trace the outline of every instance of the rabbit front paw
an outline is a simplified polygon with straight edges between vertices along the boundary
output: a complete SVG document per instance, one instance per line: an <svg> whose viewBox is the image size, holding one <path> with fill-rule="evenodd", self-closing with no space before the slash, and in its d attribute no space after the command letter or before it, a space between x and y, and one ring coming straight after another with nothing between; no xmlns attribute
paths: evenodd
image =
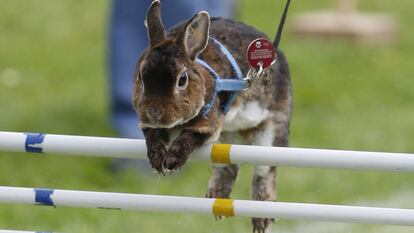
<svg viewBox="0 0 414 233"><path fill-rule="evenodd" d="M188 156L183 156L181 153L178 157L178 154L173 153L170 151L168 151L166 155L162 164L163 172L166 174L170 174L178 170L186 163L187 159Z"/></svg>
<svg viewBox="0 0 414 233"><path fill-rule="evenodd" d="M152 150L148 151L148 156L149 162L152 168L154 168L158 173L163 174L164 174L162 166L166 152L166 151L165 147L160 147L155 150Z"/></svg>

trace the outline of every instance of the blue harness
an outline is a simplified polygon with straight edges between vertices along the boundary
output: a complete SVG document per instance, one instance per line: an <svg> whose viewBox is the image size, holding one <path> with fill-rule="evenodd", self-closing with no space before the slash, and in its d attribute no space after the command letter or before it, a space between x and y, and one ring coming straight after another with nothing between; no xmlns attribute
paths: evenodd
<svg viewBox="0 0 414 233"><path fill-rule="evenodd" d="M214 80L214 86L211 99L206 103L200 111L200 115L205 116L210 112L213 105L217 97L218 93L225 91L231 92L226 100L222 103L220 103L220 110L225 114L230 110L231 106L239 92L247 88L247 83L243 79L243 75L241 70L234 58L224 45L214 38L210 37L210 41L219 47L220 51L224 54L231 65L233 71L236 76L235 78L230 77L226 79L222 79L213 68L204 61L198 58L196 61L201 65L207 69L209 73L213 76Z"/></svg>

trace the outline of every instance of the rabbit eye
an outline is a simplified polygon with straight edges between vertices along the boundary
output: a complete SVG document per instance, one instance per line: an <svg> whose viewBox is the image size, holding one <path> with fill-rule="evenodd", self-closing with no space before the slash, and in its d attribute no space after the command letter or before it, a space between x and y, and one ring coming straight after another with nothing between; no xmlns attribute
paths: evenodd
<svg viewBox="0 0 414 233"><path fill-rule="evenodd" d="M186 72L182 74L179 78L177 85L182 88L185 87L188 81L188 76L187 72Z"/></svg>

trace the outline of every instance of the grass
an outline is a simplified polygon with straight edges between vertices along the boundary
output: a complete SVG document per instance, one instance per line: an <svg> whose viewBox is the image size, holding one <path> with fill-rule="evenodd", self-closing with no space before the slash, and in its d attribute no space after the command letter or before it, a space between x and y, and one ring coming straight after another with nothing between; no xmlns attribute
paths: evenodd
<svg viewBox="0 0 414 233"><path fill-rule="evenodd" d="M106 33L109 5L104 1L76 1L16 0L5 3L0 10L0 104L1 108L0 129L6 131L39 131L51 133L85 135L115 136L108 123L108 105L106 79ZM344 42L301 41L285 34L281 45L289 59L293 78L295 106L291 130L291 146L322 148L406 152L414 152L412 140L414 133L412 102L414 94L411 90L412 83L414 42L412 9L414 5L411 1L361 0L362 10L393 12L397 16L401 27L401 38L395 45L384 47L363 47ZM71 189L193 196L202 196L211 171L206 164L191 164L178 174L167 177L159 177L155 175L140 175L136 170L118 174L111 174L111 160L107 159L50 156L30 157L22 154L0 153L0 185L9 186L44 187ZM232 218L217 223L212 217L202 215L123 212L104 210L72 208L54 208L1 204L0 209L0 228L70 232L251 232L249 220L245 218ZM291 168L280 168L277 180L279 200L295 202L345 204L367 204L377 206L403 207L407 208L414 207L410 198L396 203L389 201L405 191L414 189L414 175L406 174ZM278 232L393 232L399 233L412 232L411 228L394 226L335 224L280 220L273 231ZM282 1L260 1L244 0L239 2L239 18L273 36L282 8ZM249 198L251 166L244 165L232 198ZM291 15L302 11L333 7L333 1L318 0L314 1L292 1Z"/></svg>

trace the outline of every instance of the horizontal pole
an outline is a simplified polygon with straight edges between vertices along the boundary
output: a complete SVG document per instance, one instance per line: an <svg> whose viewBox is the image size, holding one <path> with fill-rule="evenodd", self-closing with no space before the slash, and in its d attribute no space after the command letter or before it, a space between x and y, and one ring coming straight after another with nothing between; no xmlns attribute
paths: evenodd
<svg viewBox="0 0 414 233"><path fill-rule="evenodd" d="M26 231L10 230L0 230L0 233L52 233L52 232L36 231Z"/></svg>
<svg viewBox="0 0 414 233"><path fill-rule="evenodd" d="M401 225L414 226L414 210L406 209L381 208L373 207L359 207L331 205L293 203L238 200L185 197L153 195L99 192L64 190L42 189L11 187L0 186L0 203L28 204L45 205L57 207L63 206L70 207L97 208L107 209L161 212L204 214L209 214L229 216L239 216L263 218L300 219L320 221L376 224Z"/></svg>
<svg viewBox="0 0 414 233"><path fill-rule="evenodd" d="M190 156L190 160L200 161L210 161L214 163L223 163L246 164L297 167L330 168L335 169L372 170L380 171L397 172L414 172L414 154L353 151L317 149L309 149L278 147L249 146L245 145L222 145L205 145L201 149L197 150ZM144 140L98 137L74 136L50 134L29 134L10 132L0 132L0 151L24 152L28 152L50 154L69 154L83 156L95 156L117 158L127 158L146 159L146 145Z"/></svg>

